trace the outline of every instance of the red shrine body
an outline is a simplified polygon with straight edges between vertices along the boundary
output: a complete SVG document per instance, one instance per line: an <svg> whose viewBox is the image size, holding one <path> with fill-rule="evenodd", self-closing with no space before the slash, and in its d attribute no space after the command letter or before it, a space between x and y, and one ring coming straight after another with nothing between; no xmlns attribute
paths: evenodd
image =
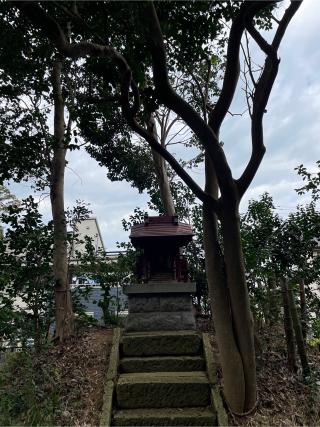
<svg viewBox="0 0 320 427"><path fill-rule="evenodd" d="M139 281L145 283L154 282L189 282L187 259L182 254L182 248L192 240L193 234L191 226L185 223L179 222L177 216L150 216L146 215L143 223L137 224L132 227L130 237L133 245L136 249L140 250L140 254L137 259L137 276Z"/></svg>

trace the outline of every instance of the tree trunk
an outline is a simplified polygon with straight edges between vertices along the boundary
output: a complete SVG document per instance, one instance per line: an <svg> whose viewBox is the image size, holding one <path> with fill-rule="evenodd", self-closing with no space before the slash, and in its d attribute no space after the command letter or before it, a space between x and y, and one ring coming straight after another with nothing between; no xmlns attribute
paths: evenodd
<svg viewBox="0 0 320 427"><path fill-rule="evenodd" d="M279 318L279 294L277 288L277 284L274 276L267 279L266 287L267 285L267 293L268 295L267 300L267 304L268 308L267 311L268 315L266 321L266 322L268 326L272 326L277 323L277 322Z"/></svg>
<svg viewBox="0 0 320 427"><path fill-rule="evenodd" d="M289 305L292 318L293 326L294 331L300 360L304 377L307 377L310 373L310 367L309 367L305 344L303 337L301 325L299 320L296 306L294 296L292 288L288 289L289 301Z"/></svg>
<svg viewBox="0 0 320 427"><path fill-rule="evenodd" d="M206 269L209 292L218 346L220 354L220 358L222 370L224 391L225 397L231 409L235 412L242 413L254 406L255 402L255 397L252 405L247 398L247 390L251 388L246 382L249 377L244 370L244 366L239 347L239 343L235 334L235 327L234 320L230 304L229 285L227 281L228 275L225 268L224 257L218 239L218 225L217 218L210 208L203 206L203 229ZM206 192L217 198L218 192L218 188L214 171L211 161L206 154ZM253 354L254 356L253 334L251 329L252 347ZM252 376L253 383L255 384L255 378Z"/></svg>
<svg viewBox="0 0 320 427"><path fill-rule="evenodd" d="M297 370L296 357L296 353L294 340L293 323L290 307L288 287L287 280L286 278L281 278L280 281L282 292L283 301L284 317L283 316L284 323L284 327L286 339L287 353L287 358L289 369L295 373Z"/></svg>
<svg viewBox="0 0 320 427"><path fill-rule="evenodd" d="M55 338L61 342L66 338L72 335L74 330L72 305L68 275L67 231L64 204L64 181L66 149L64 113L64 101L61 89L61 78L62 62L58 60L54 63L52 76L54 103L54 140L53 157L51 171L50 195L53 220L54 234L53 271L54 276L55 302L55 317L56 327Z"/></svg>
<svg viewBox="0 0 320 427"><path fill-rule="evenodd" d="M307 306L306 302L305 285L304 279L301 279L299 283L300 299L301 320L302 335L303 335L304 342L306 342L307 332Z"/></svg>
<svg viewBox="0 0 320 427"><path fill-rule="evenodd" d="M224 264L220 246L217 237L217 220L213 212L204 206L203 209L203 230L206 268L207 278L212 312L220 356L223 378L223 384L225 397L232 410L239 412L243 411L245 396L245 383L241 358L234 335L232 317L229 301L228 290L224 268Z"/></svg>
<svg viewBox="0 0 320 427"><path fill-rule="evenodd" d="M236 208L229 206L223 206L221 217L222 233L224 248L224 254L226 274L228 281L228 285L235 337L240 354L242 362L245 385L245 398L242 413L250 410L256 405L256 370L253 323L246 280L240 233L240 227L239 214Z"/></svg>
<svg viewBox="0 0 320 427"><path fill-rule="evenodd" d="M160 194L163 207L165 215L169 215L171 216L175 215L175 209L172 195L169 183L166 164L164 158L154 150L152 149L152 153L155 172L159 187ZM155 120L152 114L149 119L147 124L149 131L152 131L154 138L159 141ZM161 141L161 144L164 145L164 141Z"/></svg>

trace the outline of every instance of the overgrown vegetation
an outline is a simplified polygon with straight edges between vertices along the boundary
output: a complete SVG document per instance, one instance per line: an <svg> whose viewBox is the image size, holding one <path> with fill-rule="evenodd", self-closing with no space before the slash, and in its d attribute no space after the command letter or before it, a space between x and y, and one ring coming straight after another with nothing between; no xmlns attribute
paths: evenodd
<svg viewBox="0 0 320 427"><path fill-rule="evenodd" d="M60 404L59 400L60 396L61 373L54 369L50 363L44 364L42 358L35 357L32 351L29 352L25 350L21 352L8 353L3 364L0 367L0 425L53 425L56 413L59 409Z"/></svg>

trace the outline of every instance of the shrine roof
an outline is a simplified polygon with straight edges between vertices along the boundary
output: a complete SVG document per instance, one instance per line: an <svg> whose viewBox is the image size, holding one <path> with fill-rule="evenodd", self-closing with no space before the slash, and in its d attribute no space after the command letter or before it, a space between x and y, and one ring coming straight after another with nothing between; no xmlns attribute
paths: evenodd
<svg viewBox="0 0 320 427"><path fill-rule="evenodd" d="M185 236L192 236L193 234L192 229L190 225L185 223L179 222L176 216L168 216L150 217L146 216L144 223L136 224L132 226L131 231L130 238L158 237Z"/></svg>

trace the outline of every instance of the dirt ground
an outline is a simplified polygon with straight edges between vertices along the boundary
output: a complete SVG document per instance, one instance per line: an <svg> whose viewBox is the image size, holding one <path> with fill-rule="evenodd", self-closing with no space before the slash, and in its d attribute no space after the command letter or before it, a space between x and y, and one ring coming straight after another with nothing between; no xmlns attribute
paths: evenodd
<svg viewBox="0 0 320 427"><path fill-rule="evenodd" d="M70 426L99 425L99 418L103 401L104 381L109 361L109 355L112 343L113 330L95 327L91 327L83 330L81 334L64 345L52 348L46 355L46 356L59 372L63 373L59 387L60 391L60 409L55 420L57 425Z"/></svg>
<svg viewBox="0 0 320 427"><path fill-rule="evenodd" d="M244 417L233 416L229 411L229 424L235 426L253 427L258 426L309 426L320 425L320 381L316 374L311 378L309 384L302 383L301 371L293 375L287 368L282 327L263 330L259 333L261 351L257 356L257 374L258 396L257 408L249 415ZM60 409L55 420L57 425L80 426L94 426L99 424L99 418L103 399L104 381L108 365L113 333L112 329L92 327L82 331L81 335L64 345L52 348L47 352L43 363L52 363L58 371L65 374L61 377L60 392ZM320 351L315 348L309 348L309 360L314 372L320 374ZM210 322L205 320L199 322L199 329L210 333L213 350L218 358L218 353L213 331Z"/></svg>
<svg viewBox="0 0 320 427"><path fill-rule="evenodd" d="M320 426L320 351L316 348L308 347L308 359L313 372L308 385L303 382L301 371L294 374L288 370L287 365L285 344L282 325L272 327L259 330L259 337L261 350L257 355L257 379L258 399L256 408L250 415L241 417L235 416L228 412L230 426L243 426L247 427L266 426ZM212 327L209 321L199 320L199 330L210 333L212 347L218 360L218 351ZM220 371L220 386L222 381Z"/></svg>

